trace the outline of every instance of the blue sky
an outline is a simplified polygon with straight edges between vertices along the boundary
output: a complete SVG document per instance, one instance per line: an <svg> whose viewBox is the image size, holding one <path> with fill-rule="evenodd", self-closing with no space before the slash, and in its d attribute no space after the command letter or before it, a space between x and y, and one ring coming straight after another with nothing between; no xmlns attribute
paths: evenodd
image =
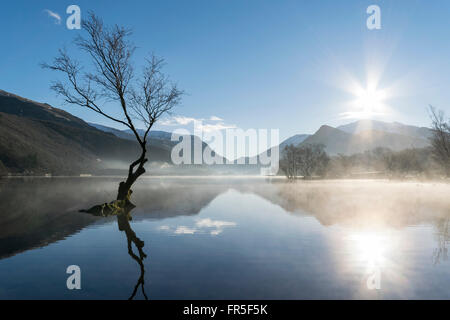
<svg viewBox="0 0 450 320"><path fill-rule="evenodd" d="M109 125L115 125L92 112L71 106L62 106L62 100L49 90L49 85L56 75L39 67L39 62L50 61L60 47L66 46L72 50L71 41L79 31L69 30L65 27L67 5L77 4L84 14L91 9L109 24L115 23L130 27L134 30L133 40L139 48L135 56L137 65L141 64L146 53L152 52L166 59L167 65L165 70L187 94L175 112L179 116L206 120L213 116L221 118L224 126L236 126L244 129L253 128L280 128L280 139L299 133L313 133L323 124L336 126L353 121L343 116L348 113L356 98L348 89L353 82L365 88L369 75L377 74L377 88L389 90L389 97L382 101L388 113L377 116L381 120L394 121L425 126L429 124L426 109L429 103L450 113L450 28L449 24L450 0L407 0L383 1L379 0L261 1L238 0L166 1L24 1L3 1L0 11L0 37L2 45L0 52L0 88L37 101L46 102L66 110L88 121ZM381 7L382 30L368 30L366 26L366 7L375 3ZM60 24L46 13L45 9L58 13L62 20ZM169 130L170 127L159 125L159 129Z"/></svg>

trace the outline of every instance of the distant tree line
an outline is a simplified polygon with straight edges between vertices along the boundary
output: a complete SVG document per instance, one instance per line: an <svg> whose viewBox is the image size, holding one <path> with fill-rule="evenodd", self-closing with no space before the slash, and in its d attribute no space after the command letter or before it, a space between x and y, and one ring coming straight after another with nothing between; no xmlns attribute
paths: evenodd
<svg viewBox="0 0 450 320"><path fill-rule="evenodd" d="M287 146L284 150L280 164L280 168L287 178L291 180L299 178L309 179L314 178L348 178L360 176L370 177L371 176L378 176L396 178L404 178L410 176L428 178L445 175L449 176L445 168L435 159L433 147L414 149L407 149L400 151L393 151L387 148L378 148L361 153L350 155L346 155L340 154L336 156L328 156L321 145L309 145L307 146Z"/></svg>
<svg viewBox="0 0 450 320"><path fill-rule="evenodd" d="M324 150L325 146L317 144L309 144L300 146L287 145L283 151L283 156L280 162L280 169L284 172L288 179L295 179L300 176L306 179L316 176L323 176L329 163L330 159Z"/></svg>
<svg viewBox="0 0 450 320"><path fill-rule="evenodd" d="M430 177L438 173L439 168L433 160L431 155L432 151L431 148L407 149L400 151L393 151L387 148L378 148L362 153L351 155L340 155L333 157L327 170L327 176L336 178L358 176L356 175L394 177L400 178L411 176L421 176Z"/></svg>

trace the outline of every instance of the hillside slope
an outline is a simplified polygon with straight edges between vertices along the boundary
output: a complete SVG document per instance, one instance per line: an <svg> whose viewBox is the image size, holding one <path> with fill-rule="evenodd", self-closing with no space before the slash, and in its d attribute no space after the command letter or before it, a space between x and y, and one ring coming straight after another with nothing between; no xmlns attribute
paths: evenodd
<svg viewBox="0 0 450 320"><path fill-rule="evenodd" d="M139 156L140 149L137 142L121 139L112 134L95 129L82 120L64 111L45 104L35 102L0 90L0 163L0 175L3 167L10 173L43 174L41 173L64 174L100 173L110 169L126 169L128 164ZM167 150L154 146L149 147L149 161L170 161L170 154Z"/></svg>
<svg viewBox="0 0 450 320"><path fill-rule="evenodd" d="M88 151L80 145L53 130L44 123L39 122L4 113L0 113L0 160L7 169L11 172L18 172L31 173L36 172L49 173L53 172L57 173L68 174L74 171L81 171L85 168L92 169L96 164L96 158L94 154Z"/></svg>

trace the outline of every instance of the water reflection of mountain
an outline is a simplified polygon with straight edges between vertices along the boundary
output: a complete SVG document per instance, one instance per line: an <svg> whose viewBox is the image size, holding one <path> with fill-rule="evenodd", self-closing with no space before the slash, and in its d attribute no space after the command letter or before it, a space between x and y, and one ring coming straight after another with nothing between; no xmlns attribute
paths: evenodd
<svg viewBox="0 0 450 320"><path fill-rule="evenodd" d="M36 179L31 179L27 181L16 179L5 179L0 181L0 196L1 200L0 207L0 258L11 256L26 250L47 245L77 232L89 224L95 223L95 218L76 213L74 209L77 204L89 201L90 196L88 188L78 188L75 179L70 187L61 180L55 181ZM70 188L73 192L67 192Z"/></svg>
<svg viewBox="0 0 450 320"><path fill-rule="evenodd" d="M260 179L228 179L151 178L140 181L134 188L133 201L137 206L133 214L134 220L151 219L161 219L185 215L196 215L219 195L230 189L234 189L240 192L255 194L293 214L314 216L322 225L343 225L356 228L393 227L403 227L420 224L436 225L440 221L448 221L450 214L450 184L435 184L352 181L286 183L275 180L271 183L266 183ZM101 219L79 212L96 204L108 202L115 199L119 179L80 179L74 178L56 179L0 179L0 259L31 249L44 246L70 236L91 225L106 223L114 218ZM444 235L440 231L440 239L444 239L440 256L444 256L448 239L448 226Z"/></svg>
<svg viewBox="0 0 450 320"><path fill-rule="evenodd" d="M159 180L151 179L145 180L134 188L133 201L137 207L133 213L134 220L145 219L161 219L179 216L183 216L196 215L205 207L218 196L228 190L231 186L225 181L219 182L207 181L200 179L189 180L187 179L172 179L168 178Z"/></svg>
<svg viewBox="0 0 450 320"><path fill-rule="evenodd" d="M118 183L118 179L79 179L75 178L57 179L0 179L0 255L0 259L12 256L30 249L38 248L63 239L77 233L87 226L106 223L115 218L101 219L93 216L78 212L79 209L90 207L94 204L108 202L115 199ZM139 206L134 216L135 220L144 219L160 219L182 215L196 215L218 195L226 190L226 186L222 184L211 184L205 185L186 182L180 184L163 182L151 179L136 185L133 201Z"/></svg>
<svg viewBox="0 0 450 320"><path fill-rule="evenodd" d="M433 224L438 220L450 217L450 184L428 183L405 183L382 181L362 181L329 181L325 182L317 181L307 182L262 184L244 187L241 191L256 194L276 205L280 206L286 211L296 215L307 215L314 216L323 226L334 225L343 225L353 227L404 227L421 224Z"/></svg>
<svg viewBox="0 0 450 320"><path fill-rule="evenodd" d="M281 207L286 211L296 215L307 215L314 216L323 226L340 225L355 230L375 230L387 227L396 228L403 228L415 225L430 225L433 229L436 245L432 257L434 265L448 259L448 246L450 242L450 197L450 184L430 183L405 183L382 181L330 181L326 182L316 181L315 182L281 183L253 186L246 191L260 196Z"/></svg>

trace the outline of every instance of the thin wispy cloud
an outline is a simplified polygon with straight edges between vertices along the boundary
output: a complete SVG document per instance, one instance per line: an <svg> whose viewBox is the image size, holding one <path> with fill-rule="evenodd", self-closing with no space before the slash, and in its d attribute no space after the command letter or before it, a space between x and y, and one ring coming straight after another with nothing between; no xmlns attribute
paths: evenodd
<svg viewBox="0 0 450 320"><path fill-rule="evenodd" d="M214 124L203 124L198 127L204 132L208 133L215 132L228 129L234 129L238 128L234 125L227 125L223 123L218 123Z"/></svg>
<svg viewBox="0 0 450 320"><path fill-rule="evenodd" d="M167 126L171 126L188 125L195 122L196 121L201 122L205 121L216 122L221 122L225 121L221 118L213 115L209 119L201 118L197 118L182 116L177 115L160 121L161 124Z"/></svg>
<svg viewBox="0 0 450 320"><path fill-rule="evenodd" d="M202 119L197 119L189 117L181 116L173 116L173 117L166 119L161 120L160 123L161 125L168 126L180 126L189 125L190 123L194 123L194 121L199 120L197 121L202 121Z"/></svg>
<svg viewBox="0 0 450 320"><path fill-rule="evenodd" d="M227 158L226 151L222 149L224 148L223 140L217 137L226 134L226 130L237 130L241 129L237 125L226 123L226 121L214 115L207 118L196 118L177 115L163 119L158 124L163 127L162 130L166 130L175 133L176 141L180 136L191 135L195 135L201 138L204 142L208 144L210 148L218 154L220 154ZM228 157L233 160L246 155L242 154L235 155L233 150L228 153L233 153ZM241 150L237 152L243 151Z"/></svg>
<svg viewBox="0 0 450 320"><path fill-rule="evenodd" d="M229 129L233 129L237 128L236 125L225 124L223 119L216 116L212 116L208 119L202 118L197 118L181 116L173 116L173 117L161 120L160 124L164 126L187 126L193 124L197 121L197 128L209 133L212 132Z"/></svg>
<svg viewBox="0 0 450 320"><path fill-rule="evenodd" d="M48 16L55 19L55 24L61 24L61 16L59 14L48 9L43 10L48 14Z"/></svg>

